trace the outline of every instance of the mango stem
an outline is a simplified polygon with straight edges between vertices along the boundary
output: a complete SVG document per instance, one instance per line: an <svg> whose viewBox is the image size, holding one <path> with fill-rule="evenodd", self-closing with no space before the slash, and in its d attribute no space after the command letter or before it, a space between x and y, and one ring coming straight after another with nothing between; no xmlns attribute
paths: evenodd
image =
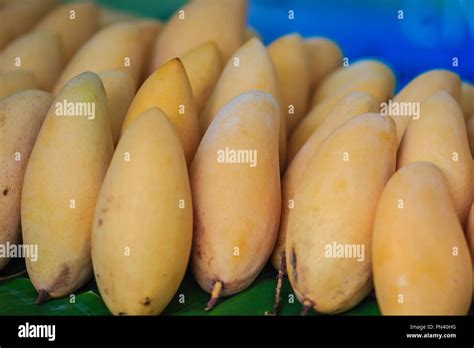
<svg viewBox="0 0 474 348"><path fill-rule="evenodd" d="M39 295L36 301L36 304L40 305L49 300L49 294L44 290L40 290L39 293Z"/></svg>
<svg viewBox="0 0 474 348"><path fill-rule="evenodd" d="M280 265L278 271L277 281L277 285L275 291L275 300L273 308L273 312L267 312L264 314L270 316L274 315L278 315L279 313L281 302L281 290L283 282L284 272L284 271L286 267L286 260L285 252L282 252Z"/></svg>
<svg viewBox="0 0 474 348"><path fill-rule="evenodd" d="M304 300L303 303L303 308L301 312L301 316L303 316L307 315L308 311L312 308L312 304L311 301L307 300Z"/></svg>
<svg viewBox="0 0 474 348"><path fill-rule="evenodd" d="M214 284L213 289L211 294L211 298L207 305L205 309L205 311L208 311L212 309L215 305L220 295L221 289L222 291L223 283L220 281L216 281Z"/></svg>

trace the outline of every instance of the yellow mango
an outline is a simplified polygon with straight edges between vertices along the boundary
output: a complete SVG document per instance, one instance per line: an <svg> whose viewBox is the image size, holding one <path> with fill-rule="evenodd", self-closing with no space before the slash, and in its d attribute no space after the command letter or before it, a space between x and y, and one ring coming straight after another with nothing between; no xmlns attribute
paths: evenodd
<svg viewBox="0 0 474 348"><path fill-rule="evenodd" d="M437 165L446 177L447 183L450 188L456 212L463 226L468 216L470 206L473 200L474 188L474 180L471 155L462 111L457 103L449 93L442 91L428 98L421 104L420 117L409 122L399 149L398 158L398 169L411 163L421 161L428 161Z"/></svg>
<svg viewBox="0 0 474 348"><path fill-rule="evenodd" d="M131 13L118 10L112 8L102 7L101 6L99 16L99 24L100 28L102 28L110 25L128 21L137 20L138 18L137 16Z"/></svg>
<svg viewBox="0 0 474 348"><path fill-rule="evenodd" d="M141 77L139 84L140 84L148 78L149 74L148 67L150 66L152 58L153 44L161 29L162 25L160 21L153 19L142 19L129 22L135 24L141 31L141 39L143 43L144 51L144 60L142 68Z"/></svg>
<svg viewBox="0 0 474 348"><path fill-rule="evenodd" d="M21 218L23 243L38 245L38 258L35 263L27 258L26 263L29 276L41 299L47 294L53 298L65 296L75 291L89 279L92 273L90 242L93 216L97 197L113 151L113 147L110 123L106 114L106 98L103 86L98 76L90 72L86 72L69 81L55 99L46 117L33 148L25 173L21 201Z"/></svg>
<svg viewBox="0 0 474 348"><path fill-rule="evenodd" d="M190 174L194 211L194 233L191 260L192 270L201 288L212 295L207 309L211 309L218 297L231 295L246 289L257 276L269 258L276 239L280 213L280 179L278 157L278 129L280 113L278 103L270 94L258 91L251 91L237 97L224 106L211 124L200 144L190 170ZM237 155L237 151L244 155Z"/></svg>
<svg viewBox="0 0 474 348"><path fill-rule="evenodd" d="M313 106L326 99L343 96L355 91L363 92L367 92L373 95L376 100L381 103L393 96L395 85L395 77L391 69L386 65L376 60L365 59L353 63L347 67L341 67L328 76L317 88L313 96Z"/></svg>
<svg viewBox="0 0 474 348"><path fill-rule="evenodd" d="M337 68L342 66L342 51L336 43L328 39L320 37L314 37L303 40L309 56L310 72L311 83L312 87L316 87L321 81Z"/></svg>
<svg viewBox="0 0 474 348"><path fill-rule="evenodd" d="M184 276L190 255L193 225L191 192L185 159L180 140L173 126L162 111L157 108L151 108L140 115L124 134L119 143L103 183L95 211L92 234L92 257L95 276L101 295L110 311L116 315L155 315L161 313L174 296ZM128 152L131 161L123 160Z"/></svg>
<svg viewBox="0 0 474 348"><path fill-rule="evenodd" d="M460 104L462 109L463 110L465 119L468 120L469 117L474 115L474 85L466 82L463 82L461 88Z"/></svg>
<svg viewBox="0 0 474 348"><path fill-rule="evenodd" d="M94 3L67 3L56 8L41 20L34 28L35 31L46 31L58 35L62 46L65 62L68 62L77 51L99 28L99 9Z"/></svg>
<svg viewBox="0 0 474 348"><path fill-rule="evenodd" d="M304 313L311 307L322 313L339 313L350 309L362 301L372 288L370 247L372 228L377 202L385 184L394 172L396 157L396 138L395 125L391 119L377 114L364 114L346 122L331 133L311 159L296 187L294 198L294 208L289 212L286 246L286 262L289 279L297 297L304 304Z"/></svg>
<svg viewBox="0 0 474 348"><path fill-rule="evenodd" d="M21 71L11 71L0 74L0 98L2 98L24 90L31 89L38 89L38 84L32 72L19 70Z"/></svg>
<svg viewBox="0 0 474 348"><path fill-rule="evenodd" d="M458 75L446 70L431 70L418 76L407 84L393 99L393 103L422 103L427 98L435 94L440 91L444 91L450 94L455 99L459 102L461 90L461 83ZM392 116L393 119L397 127L397 133L398 143L400 144L404 135L407 126L411 118L411 117L404 115L402 116Z"/></svg>
<svg viewBox="0 0 474 348"><path fill-rule="evenodd" d="M31 151L44 118L53 100L53 96L45 92L34 90L20 92L0 100L0 245L20 243L20 199L24 173ZM9 258L0 258L0 271L7 263Z"/></svg>
<svg viewBox="0 0 474 348"><path fill-rule="evenodd" d="M99 74L100 77L104 86L107 98L107 114L109 118L111 126L114 147L116 145L120 136L122 125L130 105L134 97L136 92L134 83L129 74L122 71L107 71Z"/></svg>
<svg viewBox="0 0 474 348"><path fill-rule="evenodd" d="M285 246L288 223L288 216L290 212L290 207L294 201L294 196L296 187L306 167L313 156L318 150L327 137L338 127L350 119L363 114L375 112L378 108L373 97L367 93L361 92L354 92L343 98L339 104L335 106L329 114L327 118L308 140L290 163L287 168L282 180L282 208L278 239L273 252L271 261L275 269L285 272L285 267L282 267L282 262L284 258Z"/></svg>
<svg viewBox="0 0 474 348"><path fill-rule="evenodd" d="M106 27L98 32L84 44L69 62L56 84L53 93L57 95L64 85L72 78L85 71L90 71L96 73L112 70L117 70L129 73L137 87L141 75L145 57L144 56L145 50L142 30L134 24L130 23L120 23Z"/></svg>
<svg viewBox="0 0 474 348"><path fill-rule="evenodd" d="M53 88L54 84L60 75L64 64L64 59L58 35L45 32L33 32L22 36L10 44L0 55L0 73L11 71L31 71L34 75L41 90L49 91Z"/></svg>
<svg viewBox="0 0 474 348"><path fill-rule="evenodd" d="M473 274L473 289L472 287L473 293L473 299L474 297L474 205L471 205L468 221L466 231L466 237L468 245L470 252L472 264Z"/></svg>
<svg viewBox="0 0 474 348"><path fill-rule="evenodd" d="M140 114L152 107L158 107L163 111L175 127L182 142L187 164L191 163L193 157L199 142L199 126L194 99L192 93L191 86L184 67L179 59L173 59L155 72L145 81L138 91L130 106L122 126L122 134L133 122Z"/></svg>
<svg viewBox="0 0 474 348"><path fill-rule="evenodd" d="M188 76L196 103L196 108L199 115L201 113L213 90L217 82L223 67L220 53L216 44L212 42L206 42L182 56L181 60Z"/></svg>
<svg viewBox="0 0 474 348"><path fill-rule="evenodd" d="M260 33L256 31L257 30L251 27L247 27L245 30L245 35L244 42L245 42L253 38L256 38L260 40L261 41L263 41L263 39Z"/></svg>
<svg viewBox="0 0 474 348"><path fill-rule="evenodd" d="M199 118L201 134L204 134L214 118L221 109L226 104L235 97L245 92L252 90L259 90L269 93L278 100L280 100L280 92L276 72L269 54L266 48L258 39L254 38L245 43L229 60L224 69L202 113ZM280 166L283 167L286 156L286 132L285 117L281 116L280 121L279 155L280 161Z"/></svg>
<svg viewBox="0 0 474 348"><path fill-rule="evenodd" d="M373 260L373 271L377 301L383 315L464 315L468 312L472 295L472 269L469 251L460 226L446 180L441 171L434 164L427 162L416 162L400 169L389 181L380 198L374 223L372 248Z"/></svg>
<svg viewBox="0 0 474 348"><path fill-rule="evenodd" d="M0 9L0 21L1 25L0 30L0 52L10 42L31 29L38 20L56 5L57 0L15 0L10 2Z"/></svg>
<svg viewBox="0 0 474 348"><path fill-rule="evenodd" d="M167 23L156 41L155 46L150 73L154 71L162 65L173 58L180 57L187 52L206 42L211 41L216 43L222 55L223 61L226 62L235 51L243 44L245 37L245 29L247 9L247 0L195 0L188 3L174 14Z"/></svg>
<svg viewBox="0 0 474 348"><path fill-rule="evenodd" d="M289 34L278 39L268 46L268 51L275 67L281 95L281 104L282 115L284 115L287 132L290 133L306 113L308 107L311 82L310 74L309 57L300 34Z"/></svg>

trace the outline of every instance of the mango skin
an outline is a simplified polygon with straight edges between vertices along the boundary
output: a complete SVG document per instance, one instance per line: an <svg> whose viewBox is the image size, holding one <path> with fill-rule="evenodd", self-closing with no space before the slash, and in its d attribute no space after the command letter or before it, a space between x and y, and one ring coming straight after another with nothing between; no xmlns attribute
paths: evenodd
<svg viewBox="0 0 474 348"><path fill-rule="evenodd" d="M30 156L24 179L21 202L21 214L23 243L38 245L38 259L35 263L27 259L26 264L31 281L39 292L45 291L52 297L62 297L75 291L87 281L92 274L90 243L93 214L99 190L113 152L113 146L110 125L106 113L106 98L103 86L98 76L88 71L78 76L69 82L55 99L42 126ZM95 119L89 120L83 116L56 116L56 103L65 101L95 103ZM75 200L75 204L71 204L71 200Z"/></svg>
<svg viewBox="0 0 474 348"><path fill-rule="evenodd" d="M38 84L32 72L26 71L10 71L5 73L0 74L0 98L1 98L29 89L38 89Z"/></svg>
<svg viewBox="0 0 474 348"><path fill-rule="evenodd" d="M259 90L270 94L280 102L280 94L278 81L275 69L270 56L264 45L258 39L253 38L240 47L229 60L224 69L202 113L199 118L200 124L201 136L205 133L214 118L222 108L225 105L231 100L242 93L252 90ZM280 165L283 169L286 157L287 134L285 121L285 117L280 116L279 151ZM238 58L238 66L234 65Z"/></svg>
<svg viewBox="0 0 474 348"><path fill-rule="evenodd" d="M99 28L99 9L94 3L69 3L57 7L40 20L35 26L34 31L46 31L58 35L63 51L64 58L67 63L77 51ZM71 11L74 11L74 19L71 19Z"/></svg>
<svg viewBox="0 0 474 348"><path fill-rule="evenodd" d="M460 101L461 86L461 82L458 75L452 72L445 70L432 70L421 74L411 81L393 98L393 102L399 103L404 102L413 102L422 103L427 98L441 91L444 91L450 94L456 101ZM411 117L401 116L392 116L393 119L397 127L397 133L398 143L400 144Z"/></svg>
<svg viewBox="0 0 474 348"><path fill-rule="evenodd" d="M306 167L315 153L317 152L327 137L338 127L351 118L367 113L376 112L378 109L375 100L370 94L362 92L354 92L342 99L340 103L336 105L328 115L326 119L305 144L290 163L286 170L282 180L282 210L278 238L273 252L271 261L275 269L280 270L281 266L282 256L285 251L285 246L288 223L288 218L290 211L290 202L294 197L296 187ZM281 270L286 272L286 269Z"/></svg>
<svg viewBox="0 0 474 348"><path fill-rule="evenodd" d="M442 173L434 164L427 162L416 162L402 168L390 179L380 199L374 226L372 250L373 256L373 270L377 300L383 315L464 315L468 312L472 295L472 267L468 248L454 208L447 183ZM453 255L453 247L458 248L458 256ZM403 303L399 303L399 295L403 295ZM404 208L398 208L402 198Z"/></svg>
<svg viewBox="0 0 474 348"><path fill-rule="evenodd" d="M182 142L187 163L190 164L199 142L199 123L197 117L196 107L190 83L183 65L179 59L173 59L155 72L143 83L133 100L130 106L122 126L122 134L133 122L141 113L152 107L159 107L164 112L175 127Z"/></svg>
<svg viewBox="0 0 474 348"><path fill-rule="evenodd" d="M155 315L161 313L176 293L185 273L191 249L193 224L191 191L185 159L180 140L173 126L162 111L157 108L151 108L138 117L121 139L106 175L98 199L95 211L92 235L92 254L95 276L101 295L113 315ZM130 153L130 162L123 160L126 152ZM180 200L184 200L184 207L180 209ZM131 252L127 257L125 253L126 248Z"/></svg>
<svg viewBox="0 0 474 348"><path fill-rule="evenodd" d="M223 61L226 62L237 49L244 43L245 37L245 29L247 9L247 0L194 0L185 5L176 13L171 17L156 40L150 72L151 73L168 61L178 57L208 41L212 41L216 43L222 55ZM180 18L184 14L184 19Z"/></svg>
<svg viewBox="0 0 474 348"><path fill-rule="evenodd" d="M471 152L471 155L474 154L474 115L473 115L469 117L466 123L466 127L469 144Z"/></svg>
<svg viewBox="0 0 474 348"><path fill-rule="evenodd" d="M446 92L442 91L426 99L421 105L419 119L410 121L406 130L399 149L397 166L400 168L414 162L421 161L428 161L437 165L446 177L452 196L455 208L462 225L466 222L474 192L474 176L471 155L462 111L456 101ZM457 153L457 161L453 160L453 153Z"/></svg>
<svg viewBox="0 0 474 348"><path fill-rule="evenodd" d="M96 73L112 70L124 71L129 74L137 86L141 76L145 58L144 59L145 50L142 30L136 25L132 23L118 23L106 27L99 31L86 42L73 57L66 66L58 80L53 90L53 94L57 95L62 88L69 80L85 71L90 71ZM127 58L129 58L129 66L127 66Z"/></svg>
<svg viewBox="0 0 474 348"><path fill-rule="evenodd" d="M0 55L0 73L4 73L10 71L29 71L33 73L40 89L47 91L51 91L56 81L60 75L64 64L64 58L59 38L56 34L45 32L33 32L24 35L11 43ZM20 66L17 66L17 58L21 58Z"/></svg>
<svg viewBox="0 0 474 348"><path fill-rule="evenodd" d="M136 89L133 81L129 75L121 71L107 71L99 74L100 77L104 86L107 98L107 114L110 121L114 146L117 144L121 133L122 125L129 107L135 95Z"/></svg>
<svg viewBox="0 0 474 348"><path fill-rule="evenodd" d="M473 292L473 300L474 298L474 205L471 205L468 221L466 229L466 238L468 245L471 257L473 273L473 284L472 288Z"/></svg>
<svg viewBox="0 0 474 348"><path fill-rule="evenodd" d="M319 86L315 91L313 97L313 107L294 130L289 139L289 146L291 149L290 160L310 137L318 127L326 118L330 111L345 97L354 92L365 92L371 94L379 107L381 103L386 101L393 96L395 85L395 77L391 69L386 65L374 60L363 60L352 64L346 68L340 68L328 76Z"/></svg>
<svg viewBox="0 0 474 348"><path fill-rule="evenodd" d="M464 113L464 118L465 116L466 122L469 118L469 117L474 115L474 85L466 82L463 82L461 86L461 88L460 105Z"/></svg>
<svg viewBox="0 0 474 348"><path fill-rule="evenodd" d="M0 100L0 207L0 244L5 246L6 242L17 244L20 240L20 199L24 174L31 151L45 116L54 98L48 92L30 90L15 94ZM9 258L0 258L0 271L8 262ZM21 159L17 161L16 155L17 151L21 155Z"/></svg>
<svg viewBox="0 0 474 348"><path fill-rule="evenodd" d="M289 215L286 245L286 261L289 280L298 299L306 305L310 304L316 311L331 314L343 312L352 308L365 298L372 288L370 247L372 228L377 202L385 184L394 172L396 157L396 140L395 125L391 119L377 114L366 114L352 119L334 130L311 160L297 185L295 193L295 205ZM327 246L333 243L364 245L364 254L361 262L356 258L330 258L325 255ZM349 157L349 161L344 161L345 151Z"/></svg>
<svg viewBox="0 0 474 348"><path fill-rule="evenodd" d="M314 88L332 72L342 65L342 59L343 57L341 48L333 41L322 37L312 37L304 40L305 47L309 58L311 82L311 86Z"/></svg>
<svg viewBox="0 0 474 348"><path fill-rule="evenodd" d="M188 52L182 56L181 60L188 76L196 103L197 113L201 113L215 86L223 69L221 55L216 44L212 42L207 42Z"/></svg>
<svg viewBox="0 0 474 348"><path fill-rule="evenodd" d="M309 105L309 97L311 82L309 59L307 52L300 34L290 34L279 38L273 42L268 47L268 51L275 67L281 95L281 109L283 114L286 119L285 122L288 134L290 133L306 113ZM291 105L293 108L292 113L289 109Z"/></svg>
<svg viewBox="0 0 474 348"><path fill-rule="evenodd" d="M277 101L267 93L256 91L251 91L236 97L222 109L213 121L200 144L190 170L190 176L194 208L194 233L191 264L194 275L201 288L210 294L216 281L221 281L223 285L221 295L226 296L234 294L247 288L257 276L269 258L276 239L281 207L280 180L278 157L278 130L280 110ZM234 149L248 149L257 151L257 163L255 168L243 163L218 163L216 155L218 150L223 150L227 147ZM239 256L234 256L237 249Z"/></svg>

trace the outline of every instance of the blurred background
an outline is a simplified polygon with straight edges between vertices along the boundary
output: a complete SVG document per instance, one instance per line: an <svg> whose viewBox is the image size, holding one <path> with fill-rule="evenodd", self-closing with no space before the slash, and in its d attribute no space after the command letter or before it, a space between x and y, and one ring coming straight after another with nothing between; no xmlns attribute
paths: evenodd
<svg viewBox="0 0 474 348"><path fill-rule="evenodd" d="M372 57L379 58L394 69L397 75L398 89L420 73L432 68L445 68L458 73L463 80L474 82L474 0L291 0L249 0L249 24L261 34L265 43L268 44L278 37L293 32L299 32L303 37L324 36L336 41L342 48L345 56L352 62L363 57ZM183 0L97 0L101 5L163 20L168 18L187 1ZM294 15L294 19L289 19L290 10Z"/></svg>

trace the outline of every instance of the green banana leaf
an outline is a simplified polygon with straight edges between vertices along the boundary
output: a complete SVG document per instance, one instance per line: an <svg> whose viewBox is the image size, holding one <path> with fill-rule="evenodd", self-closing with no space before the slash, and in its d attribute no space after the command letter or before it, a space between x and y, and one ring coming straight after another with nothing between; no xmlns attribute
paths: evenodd
<svg viewBox="0 0 474 348"><path fill-rule="evenodd" d="M175 296L162 314L171 315L203 316L208 315L252 315L259 316L272 311L276 282L276 272L268 265L249 288L242 292L233 296L220 299L214 309L208 312L203 311L210 296L200 288L190 272L186 274L180 287ZM35 303L38 295L26 273L24 273L10 279L0 280L0 315L111 315L101 298L94 281L90 281L71 298L51 299L40 306ZM299 315L302 308L292 291L289 281L284 278L281 294L281 306L280 315ZM344 314L351 315L380 315L375 299L370 296L355 308ZM0 273L0 278L17 273L25 268L23 261L14 260L4 271ZM318 315L315 311L310 311L307 315Z"/></svg>

